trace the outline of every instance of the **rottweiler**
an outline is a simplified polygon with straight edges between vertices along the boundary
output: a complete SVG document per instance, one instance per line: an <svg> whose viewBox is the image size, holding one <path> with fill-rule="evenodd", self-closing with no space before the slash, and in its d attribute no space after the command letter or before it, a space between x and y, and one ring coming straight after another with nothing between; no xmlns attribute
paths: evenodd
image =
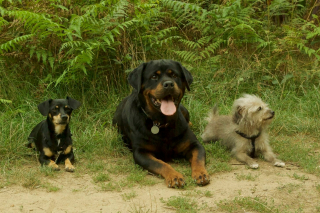
<svg viewBox="0 0 320 213"><path fill-rule="evenodd" d="M72 173L75 169L73 165L74 161L74 156L72 144L72 135L70 131L69 124L71 117L72 111L76 109L81 106L80 102L74 99L68 97L65 99L50 99L38 105L38 109L43 116L47 116L47 119L42 121L36 126L34 128L28 138L29 142L27 146L31 148L36 148L40 153L39 158L39 162L43 165L47 165L55 170L60 170L57 164L62 161L66 162L65 163L65 170Z"/></svg>
<svg viewBox="0 0 320 213"><path fill-rule="evenodd" d="M185 183L183 175L173 169L166 161L180 157L185 158L191 163L192 177L198 185L207 185L210 181L209 176L205 168L205 160L206 156L204 147L199 142L189 126L189 112L180 102L185 92L186 87L190 92L190 85L193 80L191 73L177 61L169 60L154 60L142 64L131 72L128 77L129 84L134 88L131 94L122 100L116 110L113 120L113 124L117 126L119 131L122 135L124 141L132 151L135 163L155 174L161 175L165 180L168 187L183 187Z"/></svg>

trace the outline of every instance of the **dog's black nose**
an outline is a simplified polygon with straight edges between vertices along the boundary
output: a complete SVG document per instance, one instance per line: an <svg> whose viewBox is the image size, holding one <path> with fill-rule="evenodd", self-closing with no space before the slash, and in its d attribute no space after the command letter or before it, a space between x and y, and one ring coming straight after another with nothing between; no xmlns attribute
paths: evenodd
<svg viewBox="0 0 320 213"><path fill-rule="evenodd" d="M276 113L273 111L271 111L271 114L274 115Z"/></svg>
<svg viewBox="0 0 320 213"><path fill-rule="evenodd" d="M64 121L66 121L68 118L68 116L66 115L61 115L61 119Z"/></svg>
<svg viewBox="0 0 320 213"><path fill-rule="evenodd" d="M166 89L172 89L174 87L174 83L171 81L166 81L163 83L163 87Z"/></svg>

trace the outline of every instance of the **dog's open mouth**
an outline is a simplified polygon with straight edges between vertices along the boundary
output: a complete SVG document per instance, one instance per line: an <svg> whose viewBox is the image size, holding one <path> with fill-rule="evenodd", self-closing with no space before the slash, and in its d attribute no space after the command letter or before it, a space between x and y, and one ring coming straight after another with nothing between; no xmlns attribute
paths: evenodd
<svg viewBox="0 0 320 213"><path fill-rule="evenodd" d="M165 115L170 116L174 114L176 112L177 108L177 101L173 96L169 95L161 99L158 99L152 96L150 96L150 98L152 102L155 107L160 109L161 112Z"/></svg>

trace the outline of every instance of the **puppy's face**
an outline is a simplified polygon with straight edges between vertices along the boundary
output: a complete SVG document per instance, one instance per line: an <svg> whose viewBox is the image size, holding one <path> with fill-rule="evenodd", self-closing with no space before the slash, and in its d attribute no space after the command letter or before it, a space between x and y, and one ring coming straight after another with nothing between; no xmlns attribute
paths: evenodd
<svg viewBox="0 0 320 213"><path fill-rule="evenodd" d="M69 123L72 111L73 110L78 108L81 104L80 102L76 100L69 97L65 98L67 99L50 99L38 105L38 108L42 115L47 116L48 116L54 125L65 125Z"/></svg>
<svg viewBox="0 0 320 213"><path fill-rule="evenodd" d="M185 87L189 89L189 85L192 81L192 77L190 73L179 63L174 61L168 60L155 60L144 64L144 67L139 70L138 68L132 72L128 79L130 84L137 89L139 93L143 95L143 99L142 101L146 107L147 111L150 113L160 112L166 116L170 116L175 114L185 91ZM141 80L139 87L136 86L135 82Z"/></svg>
<svg viewBox="0 0 320 213"><path fill-rule="evenodd" d="M52 100L49 106L49 111L48 115L52 122L56 125L65 125L69 123L72 111L72 109L68 103L69 102L65 99L56 99Z"/></svg>
<svg viewBox="0 0 320 213"><path fill-rule="evenodd" d="M234 120L239 124L241 123L248 126L262 127L271 123L272 119L274 118L275 112L269 108L267 104L262 101L259 97L251 95L245 95L245 96L236 100L234 104L235 111L234 116Z"/></svg>

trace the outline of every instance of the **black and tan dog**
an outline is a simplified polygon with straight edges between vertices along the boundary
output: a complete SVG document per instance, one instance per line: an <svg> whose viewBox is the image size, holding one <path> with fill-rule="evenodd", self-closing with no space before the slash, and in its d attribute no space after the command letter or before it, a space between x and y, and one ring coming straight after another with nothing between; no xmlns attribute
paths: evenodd
<svg viewBox="0 0 320 213"><path fill-rule="evenodd" d="M119 105L115 113L113 120L113 124L117 126L125 141L132 150L135 162L152 173L159 174L165 178L168 187L183 187L185 183L183 175L176 171L168 164L164 162L177 157L184 157L191 163L192 177L198 184L205 185L209 183L209 176L205 168L205 150L189 127L189 112L180 102L184 94L186 88L190 91L189 87L193 80L191 74L178 62L170 60L156 60L144 63L130 73L128 80L134 89L131 95L125 98Z"/></svg>
<svg viewBox="0 0 320 213"><path fill-rule="evenodd" d="M60 170L57 164L62 161L66 162L65 163L65 170L72 173L75 169L73 165L74 159L72 144L72 140L69 125L70 120L72 111L78 108L81 104L80 102L74 99L68 97L65 99L50 99L38 105L39 110L43 116L47 116L47 119L39 123L32 131L28 138L29 143L27 147L35 147L40 152L39 159L41 165L47 165L51 167L56 170Z"/></svg>

